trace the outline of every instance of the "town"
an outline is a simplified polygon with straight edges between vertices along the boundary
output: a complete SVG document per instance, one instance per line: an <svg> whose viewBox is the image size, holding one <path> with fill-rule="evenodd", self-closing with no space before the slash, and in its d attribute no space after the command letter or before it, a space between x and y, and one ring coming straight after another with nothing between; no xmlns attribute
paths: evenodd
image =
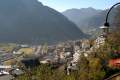
<svg viewBox="0 0 120 80"><path fill-rule="evenodd" d="M102 1L94 0L93 1L85 0L81 1L81 0L76 1L72 0L52 0L54 1L44 0L0 0L0 80L120 80L120 6L120 2L117 0L111 0L107 1L107 0Z"/></svg>
<svg viewBox="0 0 120 80"><path fill-rule="evenodd" d="M78 40L62 42L59 43L54 45L47 45L46 43L43 45L36 45L18 44L14 44L10 43L6 44L1 44L0 47L0 75L5 75L1 78L7 77L9 80L9 78L12 78L14 77L10 75L13 74L18 76L24 73L21 69L22 66L29 68L34 67L41 64L48 64L52 65L53 68L58 68L64 65L64 64L68 65L63 67L66 68L66 74L69 75L70 73L69 69L76 70L77 70L77 66L76 66L79 60L81 54L83 54L87 57L88 56L96 50L101 46L104 45L105 41L106 38L104 37L105 33L107 34L107 32L103 32L108 30L103 30L105 29L109 29L107 28L102 27L102 32L100 36L95 40L90 40L86 39L82 40Z"/></svg>

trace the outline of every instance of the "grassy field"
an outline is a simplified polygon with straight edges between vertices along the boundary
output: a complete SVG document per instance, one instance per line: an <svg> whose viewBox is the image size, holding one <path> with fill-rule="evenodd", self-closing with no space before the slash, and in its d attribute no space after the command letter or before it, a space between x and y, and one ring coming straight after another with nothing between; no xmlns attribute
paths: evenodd
<svg viewBox="0 0 120 80"><path fill-rule="evenodd" d="M6 52L11 52L16 46L16 44L8 43L0 43L0 48Z"/></svg>
<svg viewBox="0 0 120 80"><path fill-rule="evenodd" d="M32 54L34 52L32 48L22 48L18 51L25 53L23 54Z"/></svg>

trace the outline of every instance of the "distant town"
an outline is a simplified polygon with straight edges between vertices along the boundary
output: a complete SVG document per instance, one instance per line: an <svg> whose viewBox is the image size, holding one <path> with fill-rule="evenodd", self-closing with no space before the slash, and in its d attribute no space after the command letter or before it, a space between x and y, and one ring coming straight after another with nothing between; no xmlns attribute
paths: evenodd
<svg viewBox="0 0 120 80"><path fill-rule="evenodd" d="M8 44L1 43L0 46L0 75L6 75L0 78L13 78L10 75L12 70L12 74L20 75L24 73L21 69L22 66L23 68L23 65L28 68L30 67L34 67L40 64L49 64L53 66L53 68L57 68L63 66L63 64L67 64L67 67L65 68L69 68L75 70L77 69L77 63L79 60L81 54L83 54L87 57L92 52L96 49L94 48L99 48L99 46L104 44L105 40L105 38L101 36L102 37L99 37L95 40L87 40L89 39L79 40L71 41L61 42L57 44L53 45L47 45L47 43L46 43L43 45L34 45L20 44L6 43ZM69 70L67 70L67 74L69 75Z"/></svg>

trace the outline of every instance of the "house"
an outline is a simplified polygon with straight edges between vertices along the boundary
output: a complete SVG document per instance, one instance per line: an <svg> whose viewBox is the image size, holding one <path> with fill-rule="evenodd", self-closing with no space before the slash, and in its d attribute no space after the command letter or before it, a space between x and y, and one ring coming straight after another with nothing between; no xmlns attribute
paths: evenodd
<svg viewBox="0 0 120 80"><path fill-rule="evenodd" d="M90 46L90 41L88 40L83 40L81 45L83 50L85 51L90 49L91 45Z"/></svg>
<svg viewBox="0 0 120 80"><path fill-rule="evenodd" d="M116 59L111 59L109 62L109 66L113 68L120 68L120 58Z"/></svg>
<svg viewBox="0 0 120 80"><path fill-rule="evenodd" d="M80 57L80 53L79 52L75 52L75 54L73 56L73 62L77 63L78 62Z"/></svg>
<svg viewBox="0 0 120 80"><path fill-rule="evenodd" d="M95 40L95 44L97 48L98 48L103 45L104 45L106 38L102 35L100 36Z"/></svg>

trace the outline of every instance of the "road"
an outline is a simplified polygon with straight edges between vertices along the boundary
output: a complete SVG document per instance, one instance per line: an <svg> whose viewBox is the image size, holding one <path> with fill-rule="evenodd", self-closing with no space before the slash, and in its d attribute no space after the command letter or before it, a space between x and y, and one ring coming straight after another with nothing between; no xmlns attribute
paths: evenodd
<svg viewBox="0 0 120 80"><path fill-rule="evenodd" d="M8 75L2 75L4 76L0 76L0 80L9 80L13 77L12 76Z"/></svg>

